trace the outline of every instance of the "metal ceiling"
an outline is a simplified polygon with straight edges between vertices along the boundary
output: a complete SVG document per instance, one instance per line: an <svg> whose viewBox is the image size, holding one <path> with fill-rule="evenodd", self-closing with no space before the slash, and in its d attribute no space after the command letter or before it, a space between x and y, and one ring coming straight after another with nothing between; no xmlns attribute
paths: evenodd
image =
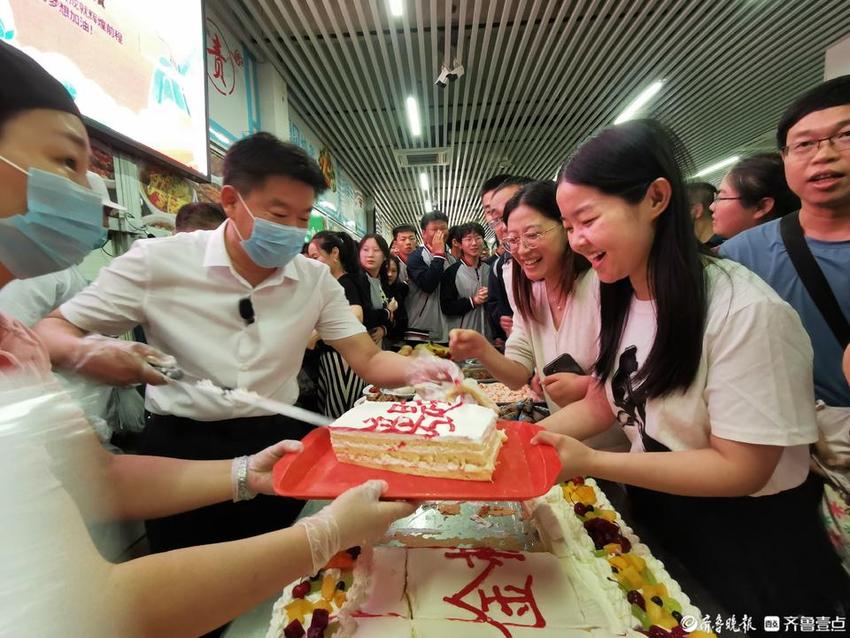
<svg viewBox="0 0 850 638"><path fill-rule="evenodd" d="M259 60L270 61L287 81L291 105L330 147L342 166L375 201L380 229L417 221L424 211L426 195L420 187L419 171L428 172L433 206L449 214L451 224L480 219L478 187L488 177L500 171L551 179L572 149L593 131L610 124L632 99L655 80L664 79L663 89L642 112L674 127L701 168L739 152L771 144L769 133L783 110L796 95L823 79L824 50L850 32L850 0L402 0L403 16L391 16L388 0L208 0L207 5L236 31ZM450 165L419 169L398 167L394 150L451 147ZM458 59L466 73L444 89L433 84L442 66ZM422 135L413 137L407 122L405 98L415 97L422 119Z"/></svg>

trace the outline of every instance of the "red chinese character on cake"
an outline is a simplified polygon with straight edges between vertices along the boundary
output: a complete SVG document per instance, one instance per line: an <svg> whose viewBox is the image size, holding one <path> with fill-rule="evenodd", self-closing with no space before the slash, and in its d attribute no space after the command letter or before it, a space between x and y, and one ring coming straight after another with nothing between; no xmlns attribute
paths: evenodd
<svg viewBox="0 0 850 638"><path fill-rule="evenodd" d="M391 418L380 416L370 418L366 420L370 430L386 433L411 434L415 433L419 423L408 417L401 417Z"/></svg>
<svg viewBox="0 0 850 638"><path fill-rule="evenodd" d="M440 417L444 417L449 412L457 408L462 404L458 402L447 408L443 407L446 403L441 403L437 401L429 401L427 402L419 401L417 402L421 407L422 413L427 416Z"/></svg>
<svg viewBox="0 0 850 638"><path fill-rule="evenodd" d="M390 414L414 414L418 413L419 409L418 405L415 403L403 402L393 404L386 410Z"/></svg>
<svg viewBox="0 0 850 638"><path fill-rule="evenodd" d="M467 610L475 615L478 622L491 624L507 638L513 638L509 627L544 628L546 624L535 599L533 588L533 576L529 573L522 584L492 583L499 575L499 568L510 560L525 561L525 556L521 553L501 551L490 548L471 548L446 552L445 557L449 559L464 559L471 570L477 566L475 560L485 564L484 569L464 587L454 594L443 598L447 602L461 609Z"/></svg>

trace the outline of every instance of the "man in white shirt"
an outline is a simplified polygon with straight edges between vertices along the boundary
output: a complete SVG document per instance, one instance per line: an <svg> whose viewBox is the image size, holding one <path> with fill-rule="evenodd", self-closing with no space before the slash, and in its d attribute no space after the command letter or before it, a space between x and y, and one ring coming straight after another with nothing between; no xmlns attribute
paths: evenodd
<svg viewBox="0 0 850 638"><path fill-rule="evenodd" d="M306 345L314 328L325 342L339 351L359 376L381 387L405 386L415 364L394 353L380 351L351 312L343 291L326 266L300 255L314 198L327 187L318 164L300 149L263 132L236 142L225 158L221 202L229 220L214 230L140 241L101 272L94 284L37 325L56 367L73 367L90 376L114 384L149 383L145 404L151 415L142 444L142 453L193 459L225 458L247 454L283 438L300 438L308 431L304 424L200 390L191 380L211 379L217 386L246 389L290 405L298 399L297 377ZM189 513L148 522L148 539L154 551L246 537L288 525L302 506L298 501L258 497L252 501L217 505ZM133 349L112 340L84 339L85 333L120 334L137 325L143 326L150 346L175 356L189 382L168 382Z"/></svg>

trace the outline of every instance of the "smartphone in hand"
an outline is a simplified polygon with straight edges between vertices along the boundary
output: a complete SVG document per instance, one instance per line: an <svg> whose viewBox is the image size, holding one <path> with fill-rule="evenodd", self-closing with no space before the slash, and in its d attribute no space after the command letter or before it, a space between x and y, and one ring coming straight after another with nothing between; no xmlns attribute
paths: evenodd
<svg viewBox="0 0 850 638"><path fill-rule="evenodd" d="M587 374L569 353L564 353L548 363L544 366L543 371L544 376L547 376L559 373L571 373L579 375L585 375Z"/></svg>

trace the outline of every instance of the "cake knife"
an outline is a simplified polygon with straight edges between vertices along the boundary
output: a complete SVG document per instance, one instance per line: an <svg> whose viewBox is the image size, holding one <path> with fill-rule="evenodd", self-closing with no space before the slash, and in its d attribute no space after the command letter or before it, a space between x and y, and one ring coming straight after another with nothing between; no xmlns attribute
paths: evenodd
<svg viewBox="0 0 850 638"><path fill-rule="evenodd" d="M253 392L239 389L226 388L218 386L208 379L201 379L187 373L182 369L176 366L171 366L166 370L157 368L173 383L179 383L189 385L204 392L236 401L311 424L319 426L327 426L333 421L324 415L286 403L266 398Z"/></svg>

